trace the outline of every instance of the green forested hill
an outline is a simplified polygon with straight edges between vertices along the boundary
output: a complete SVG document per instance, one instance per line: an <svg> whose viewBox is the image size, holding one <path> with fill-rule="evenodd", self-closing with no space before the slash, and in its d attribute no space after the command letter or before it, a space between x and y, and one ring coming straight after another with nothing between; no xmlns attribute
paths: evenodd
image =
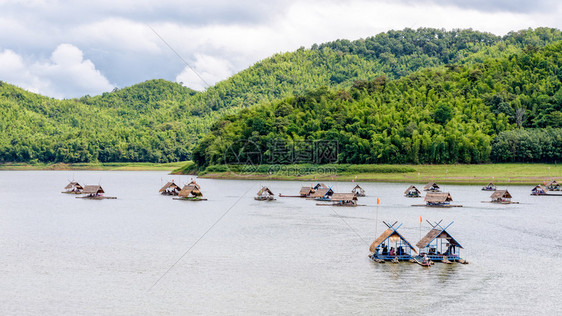
<svg viewBox="0 0 562 316"><path fill-rule="evenodd" d="M382 76L372 81L357 81L350 89L340 90L322 88L271 103L242 110L238 114L225 117L194 151L194 161L201 166L226 163L238 160L260 162L277 160L279 142L291 147L311 145L310 141L336 141L339 147L339 163L478 163L490 161L490 154L496 161L561 161L562 155L562 41L540 49L529 47L518 53L469 65L449 65L421 70L394 81ZM515 130L517 126L533 128L550 128L542 131L529 132L523 129ZM252 144L251 155L245 155L248 143ZM491 146L496 135L501 135L496 142ZM260 151L264 156L254 155Z"/></svg>
<svg viewBox="0 0 562 316"><path fill-rule="evenodd" d="M543 28L510 33L503 37L471 30L446 31L431 29L392 31L357 41L340 40L270 57L199 93L177 84L161 80L152 80L130 87L92 97L87 96L72 100L57 100L30 93L5 83L0 84L0 162L24 162L31 161L54 162L116 162L135 161L168 162L188 159L194 146L220 117L237 113L240 109L258 105L264 105L294 95L305 95L306 91L323 86L336 90L352 88L359 91L357 81L368 86L371 81L382 76L389 82L424 68L453 64L452 69L481 63L489 58L516 55L524 49L533 50L562 39L562 33L557 30ZM516 107L512 96L521 94L515 91L511 94L501 93L485 103L496 111L507 111L505 104ZM549 125L550 115L526 120L537 126ZM522 77L521 90L527 79Z"/></svg>

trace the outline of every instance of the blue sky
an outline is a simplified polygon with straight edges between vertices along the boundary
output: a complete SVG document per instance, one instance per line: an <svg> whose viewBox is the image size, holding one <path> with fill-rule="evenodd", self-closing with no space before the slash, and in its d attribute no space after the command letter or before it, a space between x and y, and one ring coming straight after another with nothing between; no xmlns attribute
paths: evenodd
<svg viewBox="0 0 562 316"><path fill-rule="evenodd" d="M427 27L446 28L468 28L503 35L510 31L544 26L561 29L562 3L550 0L525 1L489 0L425 0L365 1L360 0L260 1L256 0L220 1L165 0L157 1L108 0L92 1L0 0L0 67L0 80L55 98L68 98L93 95L157 78L180 82L194 89L203 90L206 84L197 77L151 29L152 28L211 85L271 55L342 38L353 40L370 36L392 29Z"/></svg>

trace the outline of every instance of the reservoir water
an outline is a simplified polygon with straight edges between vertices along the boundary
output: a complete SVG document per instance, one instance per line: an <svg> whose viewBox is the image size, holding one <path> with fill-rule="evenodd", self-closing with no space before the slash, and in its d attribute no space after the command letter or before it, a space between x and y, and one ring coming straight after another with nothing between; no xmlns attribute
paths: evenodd
<svg viewBox="0 0 562 316"><path fill-rule="evenodd" d="M359 183L368 193L359 202L368 206L353 208L319 207L312 201L296 198L279 198L271 202L258 202L252 198L263 184L275 193L296 194L302 185L309 185L310 181L245 181L198 179L201 189L208 201L196 202L179 201L158 194L159 188L172 178L181 186L190 180L188 176L170 176L162 172L24 171L1 171L0 179L0 315L50 314L145 315L226 314L448 314L562 314L562 197L538 197L529 195L532 186L507 186L518 205L495 205L487 203L490 194L473 185L441 185L462 208L439 209L409 206L422 200L402 197L408 183ZM400 231L413 245L430 230L425 220L455 222L448 230L464 248L460 253L470 264L436 264L428 269L409 263L377 264L368 259L370 243L386 229L382 221L403 223ZM107 196L117 196L116 200L83 200L60 192L72 178L83 184L101 184ZM356 183L327 183L337 192L349 192Z"/></svg>

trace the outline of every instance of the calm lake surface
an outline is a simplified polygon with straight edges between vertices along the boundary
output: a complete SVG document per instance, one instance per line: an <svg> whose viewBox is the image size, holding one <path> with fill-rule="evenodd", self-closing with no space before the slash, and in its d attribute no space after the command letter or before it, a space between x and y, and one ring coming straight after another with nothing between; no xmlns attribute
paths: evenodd
<svg viewBox="0 0 562 316"><path fill-rule="evenodd" d="M253 197L262 185L267 185L274 193L296 194L301 186L311 182L197 180L208 202L178 201L158 194L159 188L171 178L182 185L191 179L187 176L170 176L163 172L1 171L0 179L0 314L97 314L114 315L275 313L288 314L445 314L562 314L562 197L535 197L529 195L531 186L509 186L509 191L520 205L494 205L487 203L491 192L482 192L479 186L442 185L463 208L437 209L409 206L423 201L401 196L409 184L379 183L360 183L369 195L359 200L366 207L348 208L319 207L312 201L295 198L280 198L272 202L254 202ZM460 254L471 264L438 264L426 269L409 263L377 264L368 259L369 244L386 229L382 221L404 223L399 231L414 245L420 238L420 215L423 219L421 234L425 235L430 227L424 220L454 222L448 230L464 247ZM87 185L100 183L108 196L118 196L117 200L84 200L60 193L71 178ZM350 192L355 183L328 183L337 192ZM377 209L376 199L382 200Z"/></svg>

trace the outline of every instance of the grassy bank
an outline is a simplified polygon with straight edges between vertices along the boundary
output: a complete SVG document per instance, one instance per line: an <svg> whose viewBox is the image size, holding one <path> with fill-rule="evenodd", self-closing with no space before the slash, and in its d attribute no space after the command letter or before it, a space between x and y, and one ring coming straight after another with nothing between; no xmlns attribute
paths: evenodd
<svg viewBox="0 0 562 316"><path fill-rule="evenodd" d="M310 181L318 180L327 181L366 181L389 182L422 183L433 181L441 183L458 184L486 184L492 181L497 184L537 184L554 179L562 182L562 166L553 164L536 164L511 163L505 164L453 165L328 165L316 166L312 165L266 166L253 167L241 166L209 166L199 177L219 179L258 179Z"/></svg>
<svg viewBox="0 0 562 316"><path fill-rule="evenodd" d="M165 163L162 164L156 163L133 162L135 163L78 163L72 164L60 163L52 164L38 163L34 164L20 163L8 163L0 164L0 170L93 170L116 171L172 171L185 166L190 163L183 162Z"/></svg>

